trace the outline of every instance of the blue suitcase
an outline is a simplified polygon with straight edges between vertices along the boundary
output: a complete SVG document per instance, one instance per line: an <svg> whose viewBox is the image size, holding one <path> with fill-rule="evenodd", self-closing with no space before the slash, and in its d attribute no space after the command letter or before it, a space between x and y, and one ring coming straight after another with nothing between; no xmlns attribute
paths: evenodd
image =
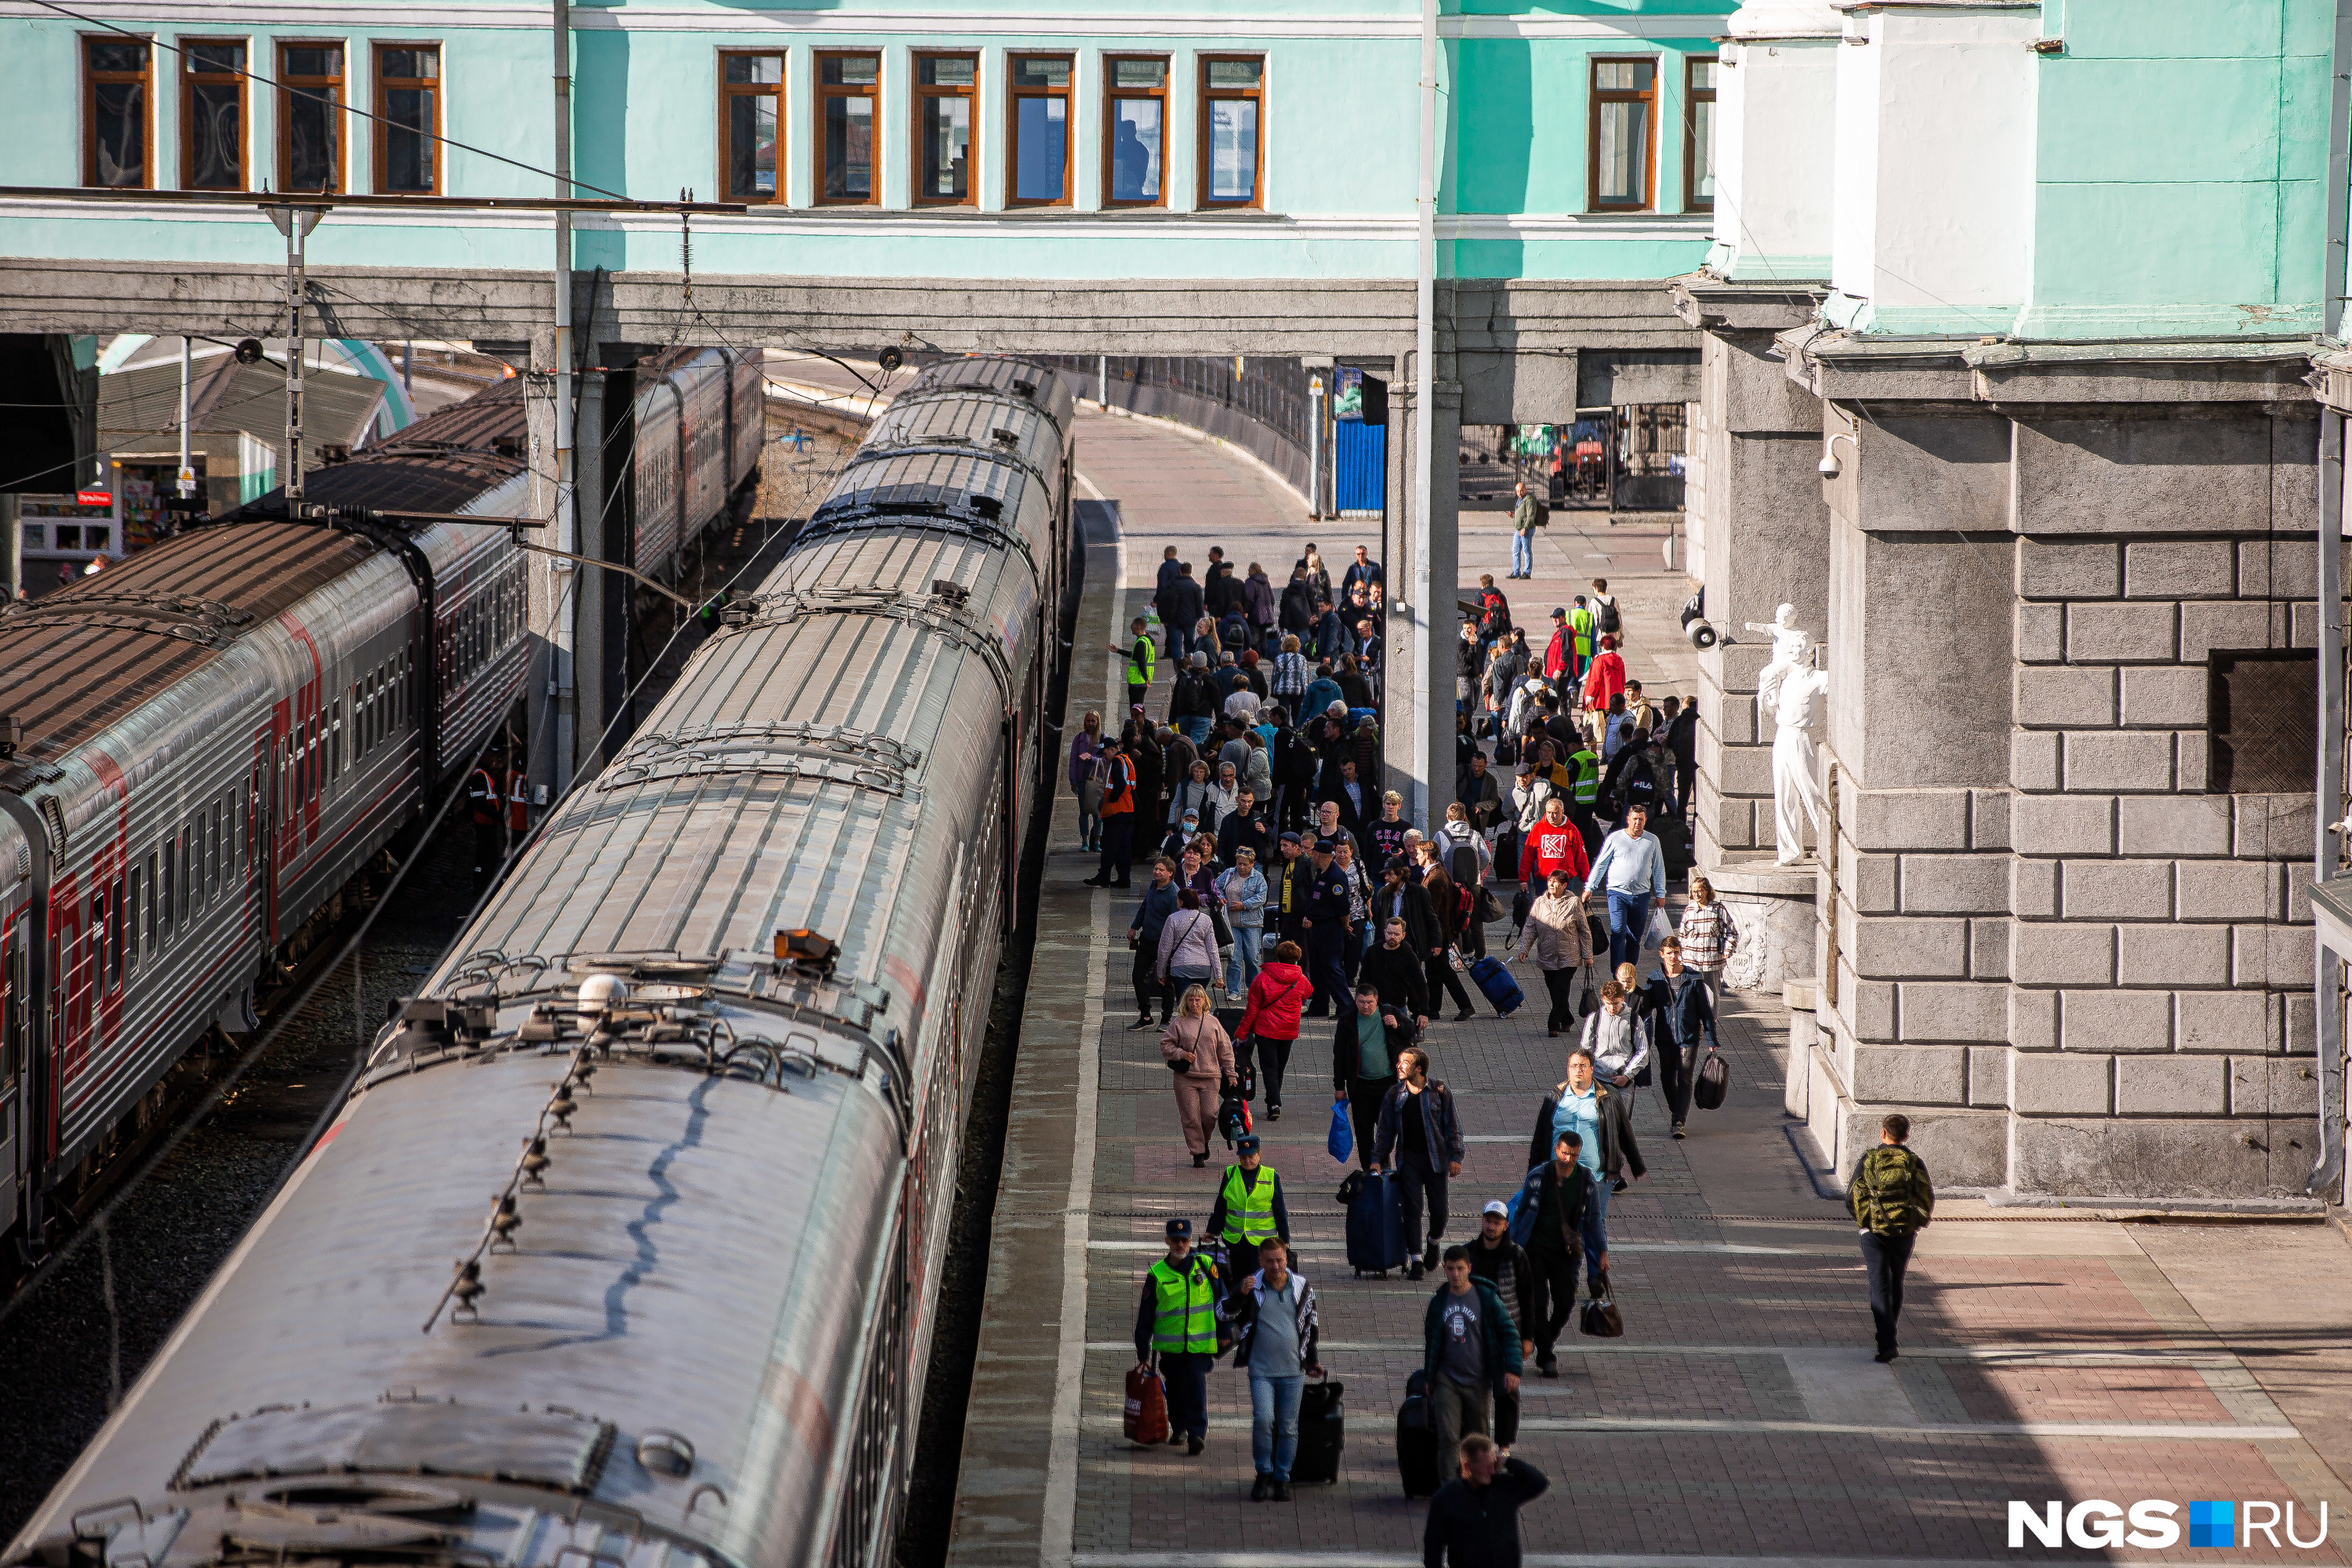
<svg viewBox="0 0 2352 1568"><path fill-rule="evenodd" d="M1507 1016L1524 1004L1524 993L1500 959L1490 955L1475 960L1467 972L1499 1016Z"/></svg>
<svg viewBox="0 0 2352 1568"><path fill-rule="evenodd" d="M1403 1228L1400 1186L1393 1173L1358 1173L1349 1178L1354 1192L1348 1201L1347 1226L1347 1251L1349 1263L1357 1275L1381 1274L1403 1268L1407 1261L1407 1245Z"/></svg>

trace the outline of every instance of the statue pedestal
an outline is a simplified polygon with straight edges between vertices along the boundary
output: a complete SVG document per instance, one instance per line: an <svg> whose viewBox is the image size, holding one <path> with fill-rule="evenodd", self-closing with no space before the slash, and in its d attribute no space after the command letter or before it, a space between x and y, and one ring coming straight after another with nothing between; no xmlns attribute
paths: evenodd
<svg viewBox="0 0 2352 1568"><path fill-rule="evenodd" d="M1786 982L1818 973L1817 888L1821 867L1811 855L1793 866L1780 866L1769 851L1755 855L1725 857L1718 864L1701 870L1730 913L1740 933L1738 949L1725 965L1723 984L1729 990L1779 992Z"/></svg>

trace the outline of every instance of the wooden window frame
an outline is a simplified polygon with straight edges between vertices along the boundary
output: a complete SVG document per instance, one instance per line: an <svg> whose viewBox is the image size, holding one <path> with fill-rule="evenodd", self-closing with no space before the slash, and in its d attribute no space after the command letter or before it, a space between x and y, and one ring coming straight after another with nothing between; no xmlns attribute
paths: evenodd
<svg viewBox="0 0 2352 1568"><path fill-rule="evenodd" d="M882 189L882 50L870 48L824 48L812 51L812 205L825 206L878 206ZM826 112L830 100L865 98L872 105L868 124L872 145L867 196L828 196L825 188L829 141ZM824 79L825 62L843 59L871 59L876 68L872 85L826 84Z"/></svg>
<svg viewBox="0 0 2352 1568"><path fill-rule="evenodd" d="M193 50L205 46L236 46L243 50L248 74L254 62L252 40L243 37L180 37L175 40L182 51L183 67L178 86L181 153L181 189L251 189L252 120L247 75L196 69ZM236 114L238 132L237 184L228 186L199 186L195 180L195 86L215 86L233 82L236 94Z"/></svg>
<svg viewBox="0 0 2352 1568"><path fill-rule="evenodd" d="M1587 211L1597 214L1655 213L1658 164L1657 135L1658 103L1663 61L1659 55L1596 55L1588 59ZM1639 204L1622 203L1603 204L1600 199L1600 155L1601 110L1605 104L1646 103L1642 200ZM1598 88L1598 73L1604 65L1640 64L1650 68L1651 88L1646 94Z"/></svg>
<svg viewBox="0 0 2352 1568"><path fill-rule="evenodd" d="M1687 55L1683 57L1684 185L1683 190L1683 211L1695 214L1714 212L1713 197L1700 198L1697 190L1700 174L1696 108L1702 101L1712 105L1717 102L1717 89L1713 86L1699 88L1694 84L1697 68L1703 65L1721 69L1718 55ZM1708 147L1711 155L1717 127L1711 117Z"/></svg>
<svg viewBox="0 0 2352 1568"><path fill-rule="evenodd" d="M1266 119L1265 110L1266 56L1253 52L1221 52L1195 56L1197 211L1264 211L1265 205L1265 168ZM1211 169L1211 103L1220 100L1254 102L1257 109L1251 199L1247 200L1212 199L1210 195ZM1212 89L1208 81L1213 63L1253 62L1258 66L1258 84L1251 89Z"/></svg>
<svg viewBox="0 0 2352 1568"><path fill-rule="evenodd" d="M296 48L333 48L341 54L341 70L333 84L340 91L333 107L339 118L351 106L351 41L344 38L272 38L274 79L278 83L274 160L280 191L291 194L349 194L350 153L348 125L337 124L334 180L322 193L297 191L290 177L291 144L291 110L296 95L323 79L305 78L297 80L285 68L286 50Z"/></svg>
<svg viewBox="0 0 2352 1568"><path fill-rule="evenodd" d="M979 196L982 123L982 58L977 50L922 50L911 51L909 65L910 110L908 147L910 151L909 188L911 205L938 207L977 207ZM926 195L922 188L925 152L923 111L928 100L944 98L961 99L968 104L967 191L962 197L944 197ZM972 64L972 81L968 87L924 85L920 74L925 60L962 59Z"/></svg>
<svg viewBox="0 0 2352 1568"><path fill-rule="evenodd" d="M444 132L446 100L446 52L439 39L370 39L369 44L371 107L377 119L371 130L373 190L380 195L436 196L447 194ZM387 180L390 142L394 128L390 124L389 91L425 86L433 93L432 124L423 132L431 142L433 176L428 189L391 191ZM423 79L404 78L388 81L381 69L387 51L428 48L435 52L437 75L427 83Z"/></svg>
<svg viewBox="0 0 2352 1568"><path fill-rule="evenodd" d="M1163 208L1168 205L1169 174L1167 152L1172 120L1169 105L1169 83L1173 78L1173 60L1169 55L1130 52L1108 53L1101 56L1103 116L1100 153L1102 190L1101 205L1107 210L1130 210ZM1117 103L1123 100L1151 100L1160 103L1160 195L1148 199L1116 199L1113 195L1113 160ZM1158 63L1164 68L1161 85L1156 89L1115 88L1116 66L1133 61Z"/></svg>
<svg viewBox="0 0 2352 1568"><path fill-rule="evenodd" d="M790 57L788 48L723 48L717 51L716 181L720 201L746 203L754 205L786 205L789 198L788 122L786 112ZM733 166L730 110L733 98L762 96L774 99L776 133L775 191L772 196L761 196L757 192L735 193L729 184ZM777 82L730 83L727 79L727 60L736 58L764 58L778 60Z"/></svg>
<svg viewBox="0 0 2352 1568"><path fill-rule="evenodd" d="M1076 90L1078 71L1076 53L1066 50L1008 49L1005 53L1005 119L1007 147L1003 175L1003 205L1006 209L1067 209L1074 205L1075 123ZM1059 199L1020 198L1017 195L1019 166L1019 104L1024 98L1060 99L1065 106L1064 154ZM1033 58L1059 59L1068 67L1068 77L1061 89L1014 86L1015 61Z"/></svg>
<svg viewBox="0 0 2352 1568"><path fill-rule="evenodd" d="M82 123L81 183L86 189L155 189L156 121L155 40L148 35L128 39L115 34L83 34L77 37ZM98 182L98 150L99 122L95 89L103 85L135 85L142 87L142 182L137 185L107 186ZM146 65L138 72L98 71L90 65L90 47L94 44L123 44L135 42L144 47Z"/></svg>

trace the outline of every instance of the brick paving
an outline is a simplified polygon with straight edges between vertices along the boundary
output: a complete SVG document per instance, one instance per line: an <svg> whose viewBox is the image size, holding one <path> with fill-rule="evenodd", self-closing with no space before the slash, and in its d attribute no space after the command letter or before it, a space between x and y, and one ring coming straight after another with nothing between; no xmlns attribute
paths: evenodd
<svg viewBox="0 0 2352 1568"><path fill-rule="evenodd" d="M1729 996L1721 1035L1733 1069L1731 1100L1673 1142L1655 1092L1637 1096L1634 1121L1650 1173L1612 1205L1612 1275L1628 1330L1623 1341L1563 1340L1558 1379L1528 1378L1517 1452L1556 1483L1523 1518L1533 1561L1566 1563L1763 1559L1815 1563L2194 1559L2190 1549L2115 1554L2007 1544L2008 1501L2174 1500L2214 1498L2294 1500L2304 1531L2324 1501L2336 1528L2352 1508L2352 1358L2342 1330L2352 1258L2335 1227L2194 1227L2121 1226L2077 1216L2021 1219L1958 1202L1925 1235L1910 1274L1902 1361L1877 1368L1853 1234L1788 1143L1779 1103L1787 1019L1773 997ZM1269 1162L1284 1174L1299 1266L1321 1296L1325 1363L1345 1389L1349 1439L1338 1484L1300 1487L1291 1505L1251 1505L1246 1377L1223 1365L1211 1377L1211 1445L1202 1457L1127 1445L1118 1422L1137 1297L1169 1212L1205 1217L1226 1156L1190 1166L1152 1032L1131 1032L1124 941L1092 929L1100 917L1122 932L1132 908L1074 885L1092 869L1064 801L1041 900L1039 963L1055 965L1050 997L1033 991L951 1562L1084 1563L1417 1562L1424 1505L1401 1495L1391 1432L1432 1282L1351 1277L1335 1188L1346 1170L1328 1155L1329 1023L1310 1024L1292 1059L1282 1121L1259 1120ZM1138 424L1091 419L1081 429L1081 467L1121 507L1130 604L1171 539L1198 558L1213 541L1280 574L1309 528L1267 478L1209 447ZM1434 1024L1428 1041L1472 1140L1451 1194L1448 1238L1467 1239L1478 1205L1517 1184L1538 1099L1559 1078L1564 1043L1545 1037L1538 1003L1510 1018ZM1670 615L1686 590L1659 569L1658 529L1615 533L1599 516L1561 512L1538 547L1538 580L1507 585L1524 619L1536 620L1570 580L1605 574L1627 604L1633 666L1672 692L1691 689ZM1116 608L1091 576L1071 706L1100 706L1108 673L1098 635ZM1055 1405L1052 1344L1086 1346L1074 1405ZM1465 583L1508 550L1471 542L1492 520L1465 517ZM1068 1131L1092 1053L1093 1136L1082 1148ZM2273 1552L2262 1544L2236 1561L2343 1562L2337 1547ZM1055 1307L1072 1259L1085 1321L1062 1321ZM1352 525L1312 524L1328 559L1344 560ZM2334 1309L2250 1303L2330 1291ZM1062 1431L1063 1477L1048 1462L1057 1423L1073 1412L1076 1436ZM2236 1248L2252 1272L2231 1279L2211 1258ZM1088 1213L1071 1221L1064 1194L1083 1188Z"/></svg>

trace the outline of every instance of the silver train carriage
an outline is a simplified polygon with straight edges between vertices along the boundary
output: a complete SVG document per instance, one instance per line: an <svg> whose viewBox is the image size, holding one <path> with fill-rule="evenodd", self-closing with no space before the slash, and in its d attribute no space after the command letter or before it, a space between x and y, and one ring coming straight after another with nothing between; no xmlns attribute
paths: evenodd
<svg viewBox="0 0 2352 1568"><path fill-rule="evenodd" d="M7 1563L170 1567L291 1557L556 1568L569 1556L623 1568L879 1565L890 1560L908 1478L963 1122L1027 817L1055 770L1039 722L1068 584L1072 395L1049 370L991 358L936 366L898 399L753 603L715 633L621 755L572 795L376 1049L357 1091L101 1432L9 1550Z"/></svg>
<svg viewBox="0 0 2352 1568"><path fill-rule="evenodd" d="M454 524L357 531L278 521L200 527L40 600L0 609L0 1226L37 1250L56 1211L126 1130L153 1116L168 1072L216 1021L230 1030L252 1028L252 989L262 970L422 805L440 774L479 745L517 695L524 664L520 565L504 531ZM458 476L494 505L520 463ZM332 474L387 466L355 460Z"/></svg>
<svg viewBox="0 0 2352 1568"><path fill-rule="evenodd" d="M634 565L649 575L670 577L680 548L722 518L732 494L757 469L766 440L763 374L760 352L683 347L647 358L637 367L635 391Z"/></svg>

